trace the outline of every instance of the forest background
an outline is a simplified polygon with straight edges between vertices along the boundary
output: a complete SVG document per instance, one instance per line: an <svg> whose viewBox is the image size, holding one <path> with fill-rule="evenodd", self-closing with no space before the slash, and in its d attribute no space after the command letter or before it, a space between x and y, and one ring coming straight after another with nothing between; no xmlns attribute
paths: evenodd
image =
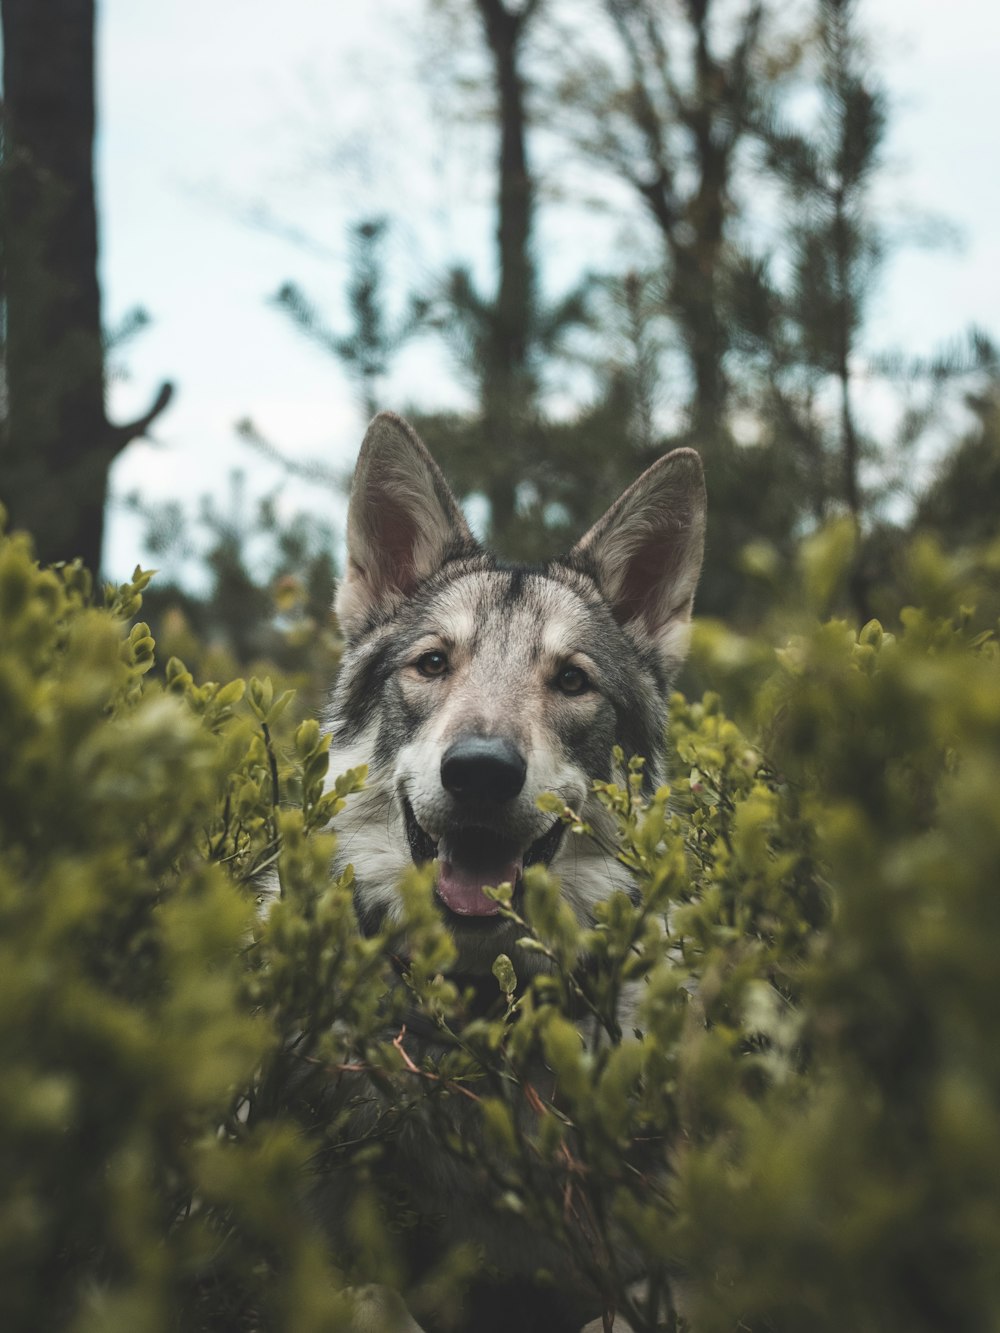
<svg viewBox="0 0 1000 1333"><path fill-rule="evenodd" d="M39 281L22 262L12 218L7 264L25 276L12 290L9 403L82 392L78 370L52 347L88 344L92 424L71 448L97 461L94 509L107 513L106 571L123 577L138 556L162 569L147 609L158 617L169 607L242 662L276 646L275 620L324 621L344 510L344 488L367 415L387 404L411 414L467 502L477 529L508 554L535 557L567 544L622 484L667 447L693 442L705 457L713 512L701 611L749 625L799 539L833 513L848 512L864 537L851 594L861 617L893 601L893 551L912 529L932 528L949 544L977 538L997 512L996 373L991 331L951 314L940 273L954 274L957 311L989 314L968 295L991 287L963 277L949 198L927 200L919 160L899 162L898 126L921 108L896 105L886 80L900 75L899 47L920 47L920 31L893 30L886 5L724 3L451 3L376 6L340 23L302 7L314 56L294 71L261 64L262 11L214 10L205 37L178 62L184 85L145 84L183 16L109 4L99 13L97 105L97 233L81 247L62 245L60 283L112 288L103 306L64 300L36 325L47 352L19 389L21 305L37 309ZM78 506L84 492L48 466L50 443L25 436L12 421L5 501L50 556L69 556L52 515L36 518L37 496ZM71 26L49 32L33 58L79 71L61 94L82 172L90 122L71 108L87 101L87 44ZM168 301L165 329L141 288L142 262L186 296ZM102 448L101 374L111 414L135 419ZM215 85L247 113L236 130L227 109L205 117ZM16 101L24 56L7 40L9 99ZM205 152L183 146L218 135L219 159L208 177ZM980 219L974 257L989 265L989 222ZM95 566L96 517L76 543ZM5 7L5 24L28 22L16 2ZM193 218L207 239L194 253ZM162 361L159 395L149 352ZM115 205L105 217L100 185Z"/></svg>

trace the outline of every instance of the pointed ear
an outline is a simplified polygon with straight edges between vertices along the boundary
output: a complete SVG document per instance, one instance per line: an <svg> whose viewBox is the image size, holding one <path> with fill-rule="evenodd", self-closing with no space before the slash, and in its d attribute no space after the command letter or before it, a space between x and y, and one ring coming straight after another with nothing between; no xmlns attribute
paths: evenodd
<svg viewBox="0 0 1000 1333"><path fill-rule="evenodd" d="M702 464L696 451L687 448L675 450L656 462L633 483L578 543L572 554L583 560L610 602L616 619L639 644L653 644L669 674L676 670L686 657L694 593L702 564L706 503Z"/></svg>
<svg viewBox="0 0 1000 1333"><path fill-rule="evenodd" d="M478 549L444 476L413 429L397 415L383 411L372 420L363 442L352 482L347 528L348 566L338 588L336 608L343 630L350 637L359 630L372 612L381 607L388 608L411 593L450 554L461 548Z"/></svg>

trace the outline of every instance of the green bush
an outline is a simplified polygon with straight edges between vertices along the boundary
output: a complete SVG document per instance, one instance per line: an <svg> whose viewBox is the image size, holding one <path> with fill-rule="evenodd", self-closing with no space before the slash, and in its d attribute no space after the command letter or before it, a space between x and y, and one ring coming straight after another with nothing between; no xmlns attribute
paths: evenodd
<svg viewBox="0 0 1000 1333"><path fill-rule="evenodd" d="M927 610L904 609L894 630L818 621L852 558L843 530L831 529L802 551L799 584L780 599L769 646L706 624L695 637L695 674L715 687L698 702L672 699L672 784L644 803L638 767L602 789L640 889L638 904L614 894L587 929L573 921L551 876L536 868L527 876L522 947L547 956L549 972L521 986L516 956L495 965L501 1018L473 1018L447 971L452 952L424 874L404 883L405 924L368 939L356 930L349 874L332 878L330 820L365 775L350 773L326 790L328 739L265 681L198 684L176 658L153 674L154 643L136 616L148 575L139 572L95 610L81 569L39 570L23 537L0 543L0 1322L6 1330L326 1330L346 1326L354 1288L374 1280L397 1288L427 1325L461 1327L462 1290L485 1257L468 1250L418 1264L411 1247L419 1206L391 1170L393 1140L407 1118L421 1117L505 1209L560 1237L634 1329L685 1323L697 1333L1000 1328L1000 986L1000 672L996 640L969 606L990 604L1000 548L968 558L915 549L906 578ZM332 1247L307 1203L317 1171L330 1175L343 1202L347 1240ZM414 1061L406 1029L419 1014L447 1038L436 1063ZM358 1134L353 1108L360 1079L379 1108ZM652 1279L641 1295L630 1284L637 1268ZM538 1085L540 1057L556 1080ZM269 911L257 901L276 882Z"/></svg>

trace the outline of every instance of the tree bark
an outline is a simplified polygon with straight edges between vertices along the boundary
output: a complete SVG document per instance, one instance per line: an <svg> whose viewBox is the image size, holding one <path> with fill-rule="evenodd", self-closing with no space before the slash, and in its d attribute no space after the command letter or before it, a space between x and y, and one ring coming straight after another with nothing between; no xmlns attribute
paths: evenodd
<svg viewBox="0 0 1000 1333"><path fill-rule="evenodd" d="M163 385L151 410L130 425L114 426L106 418L100 295L97 274L98 240L92 156L95 124L94 57L95 0L2 0L4 59L3 263L7 322L5 360L8 413L0 453L0 488L12 526L30 529L43 563L80 557L95 574L100 570L109 467L124 445L144 432L170 399L172 386Z"/></svg>
<svg viewBox="0 0 1000 1333"><path fill-rule="evenodd" d="M514 445L525 424L534 394L530 364L530 338L534 318L535 272L531 249L534 202L534 189L527 156L525 94L519 63L521 38L537 7L537 0L516 11L508 9L502 0L476 0L493 60L493 75L498 101L500 136L498 162L497 249L498 274L497 295L492 317L492 332L483 367L484 417L490 448L507 452ZM508 469L490 485L491 537L502 547L515 518L516 479Z"/></svg>
<svg viewBox="0 0 1000 1333"><path fill-rule="evenodd" d="M727 342L720 319L718 281L725 236L735 135L733 124L720 134L720 105L727 82L725 72L710 52L708 40L709 2L689 4L690 20L695 26L695 92L689 116L698 181L686 209L687 221L696 238L688 245L674 237L674 279L675 299L685 330L694 386L691 417L692 436L710 447L720 437L728 392L723 363Z"/></svg>

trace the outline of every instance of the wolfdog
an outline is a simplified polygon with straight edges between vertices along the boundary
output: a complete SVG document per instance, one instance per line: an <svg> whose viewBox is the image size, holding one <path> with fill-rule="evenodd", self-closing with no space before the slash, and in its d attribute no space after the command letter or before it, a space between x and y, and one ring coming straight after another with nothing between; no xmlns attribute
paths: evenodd
<svg viewBox="0 0 1000 1333"><path fill-rule="evenodd" d="M564 557L535 566L506 563L481 547L473 536L440 470L412 428L398 416L382 412L369 426L355 470L348 513L348 563L335 603L346 645L331 710L331 774L367 763L368 783L337 821L341 862L354 864L357 917L366 932L402 913L397 884L410 863L435 865L436 903L457 945L456 973L487 978L498 953L518 957L518 971L529 974L533 956L515 951L518 932L483 888L510 883L516 904L523 871L534 863L550 867L580 922L592 921L595 903L629 884L627 872L587 837L564 837L564 824L538 808L537 797L552 791L598 829L608 818L593 796L594 780L612 778L613 748L646 758L649 783L657 783L663 764L667 690L685 656L704 539L705 499L701 462L693 449L674 450L648 468ZM442 1244L478 1239L493 1269L518 1279L559 1263L512 1219L491 1214L480 1183L454 1165L442 1146L420 1139L402 1147L421 1207L434 1213ZM535 1315L494 1296L467 1324L478 1329L574 1329L597 1313L566 1274L562 1304Z"/></svg>

